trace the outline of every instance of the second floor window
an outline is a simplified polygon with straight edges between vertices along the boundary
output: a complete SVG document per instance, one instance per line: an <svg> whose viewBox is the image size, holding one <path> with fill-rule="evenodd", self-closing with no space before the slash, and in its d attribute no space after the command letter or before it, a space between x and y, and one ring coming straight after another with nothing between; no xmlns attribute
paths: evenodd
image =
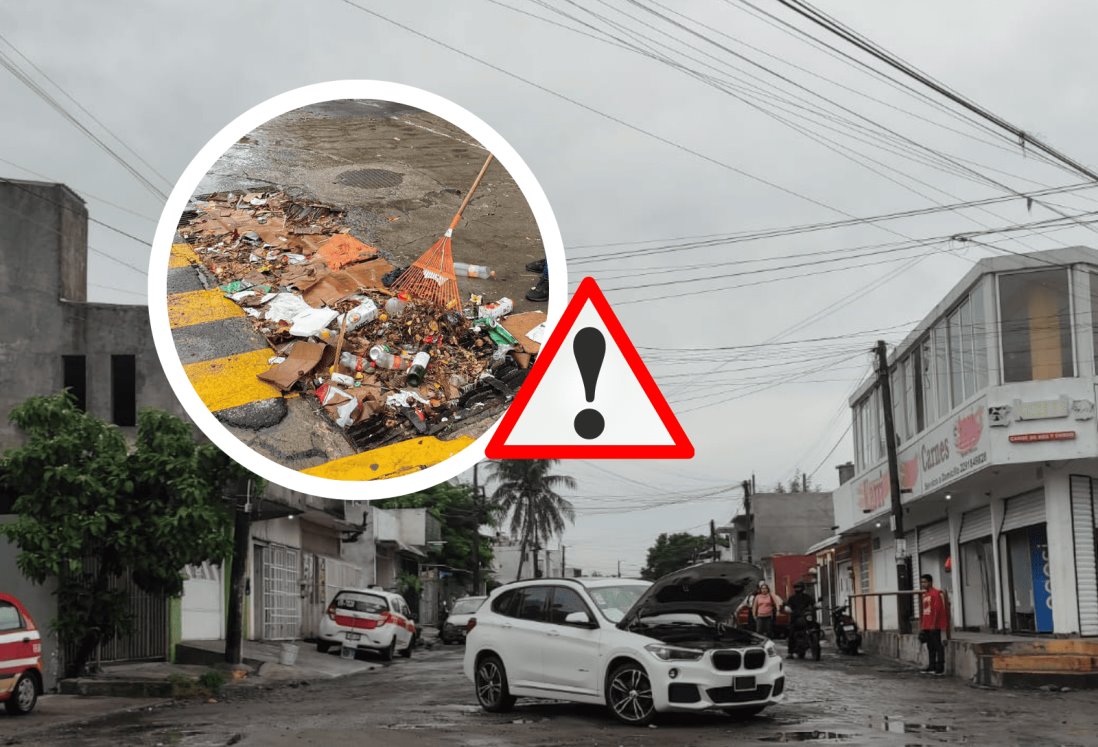
<svg viewBox="0 0 1098 747"><path fill-rule="evenodd" d="M1013 382L1071 377L1075 376L1071 326L1068 270L1064 268L999 275L999 299L1004 382Z"/></svg>

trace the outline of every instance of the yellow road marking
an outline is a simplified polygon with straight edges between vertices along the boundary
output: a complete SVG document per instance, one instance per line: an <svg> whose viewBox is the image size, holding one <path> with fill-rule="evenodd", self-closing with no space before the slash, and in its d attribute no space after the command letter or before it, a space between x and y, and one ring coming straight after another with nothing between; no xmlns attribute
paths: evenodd
<svg viewBox="0 0 1098 747"><path fill-rule="evenodd" d="M172 329L223 319L244 316L244 312L231 300L227 298L218 290L202 290L173 294L168 297L168 312L170 325Z"/></svg>
<svg viewBox="0 0 1098 747"><path fill-rule="evenodd" d="M338 480L359 481L393 478L429 467L441 462L454 455L472 443L474 439L466 435L447 441L442 441L434 437L415 438L369 451L334 460L302 471L309 475Z"/></svg>
<svg viewBox="0 0 1098 747"><path fill-rule="evenodd" d="M270 366L268 361L273 353L268 349L261 349L244 353L191 364L184 367L186 373L197 393L210 411L215 412L257 401L282 397L280 391L273 386L256 378L257 374L267 370Z"/></svg>
<svg viewBox="0 0 1098 747"><path fill-rule="evenodd" d="M172 245L169 261L169 269L189 266L192 264L198 264L200 261L197 255L189 244L182 243Z"/></svg>

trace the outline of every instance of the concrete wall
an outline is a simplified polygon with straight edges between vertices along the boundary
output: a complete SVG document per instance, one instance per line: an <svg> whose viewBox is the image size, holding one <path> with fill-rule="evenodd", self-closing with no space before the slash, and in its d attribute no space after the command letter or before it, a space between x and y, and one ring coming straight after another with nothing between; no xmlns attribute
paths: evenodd
<svg viewBox="0 0 1098 747"><path fill-rule="evenodd" d="M56 599L53 595L55 584L35 585L16 570L17 566L18 548L4 540L0 540L0 590L18 598L28 610L41 634L43 663L45 667L45 686L48 691L55 687L60 669L60 654L57 636L51 629L57 610ZM13 522L16 517L0 515L0 524Z"/></svg>
<svg viewBox="0 0 1098 747"><path fill-rule="evenodd" d="M783 554L802 554L811 546L833 535L834 511L831 493L760 493L753 496L751 502L754 525L754 544L751 555L756 559Z"/></svg>

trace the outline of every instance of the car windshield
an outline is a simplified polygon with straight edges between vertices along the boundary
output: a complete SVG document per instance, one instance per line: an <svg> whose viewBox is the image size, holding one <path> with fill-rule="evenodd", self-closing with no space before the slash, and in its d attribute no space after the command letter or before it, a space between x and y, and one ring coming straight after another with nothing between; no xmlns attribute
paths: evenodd
<svg viewBox="0 0 1098 747"><path fill-rule="evenodd" d="M604 616L612 622L619 622L648 587L637 583L629 585L588 588L588 593Z"/></svg>
<svg viewBox="0 0 1098 747"><path fill-rule="evenodd" d="M465 599L459 600L455 603L451 614L455 615L470 614L476 612L485 599L479 598L477 599Z"/></svg>
<svg viewBox="0 0 1098 747"><path fill-rule="evenodd" d="M340 609L376 614L388 611L389 607L388 601L384 597L374 594L354 592L342 592L335 598L335 606Z"/></svg>

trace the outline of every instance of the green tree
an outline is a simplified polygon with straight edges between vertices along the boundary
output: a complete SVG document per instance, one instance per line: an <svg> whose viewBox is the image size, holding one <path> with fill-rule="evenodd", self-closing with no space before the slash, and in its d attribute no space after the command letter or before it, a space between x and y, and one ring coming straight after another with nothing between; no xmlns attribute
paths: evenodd
<svg viewBox="0 0 1098 747"><path fill-rule="evenodd" d="M537 575L537 552L540 548L540 542L563 533L566 521L574 523L575 511L571 502L559 495L557 490L563 488L574 490L577 484L572 476L552 473L552 469L560 460L503 460L495 462L492 478L497 484L493 494L493 501L498 506L502 516L511 516L510 525L512 533L520 533L520 558L516 580L521 577L528 546L535 549L535 575Z"/></svg>
<svg viewBox="0 0 1098 747"><path fill-rule="evenodd" d="M190 425L167 412L144 410L139 417L135 442L131 447L118 429L81 411L69 393L29 399L12 409L10 420L27 436L23 445L5 452L0 463L0 488L13 502L14 522L0 526L0 533L19 546L18 567L35 584L57 579L58 616L52 623L64 645L73 647L75 655L66 662L66 677L81 674L96 647L131 629L126 595L111 581L129 575L137 586L150 594L182 594L184 565L209 560L220 561L231 552L232 508L223 497L223 485L248 473L210 444L196 444Z"/></svg>
<svg viewBox="0 0 1098 747"><path fill-rule="evenodd" d="M648 549L645 567L641 571L642 579L655 580L674 571L696 564L700 555L710 550L710 538L704 536L685 533L672 534L662 533L657 538L656 543Z"/></svg>

